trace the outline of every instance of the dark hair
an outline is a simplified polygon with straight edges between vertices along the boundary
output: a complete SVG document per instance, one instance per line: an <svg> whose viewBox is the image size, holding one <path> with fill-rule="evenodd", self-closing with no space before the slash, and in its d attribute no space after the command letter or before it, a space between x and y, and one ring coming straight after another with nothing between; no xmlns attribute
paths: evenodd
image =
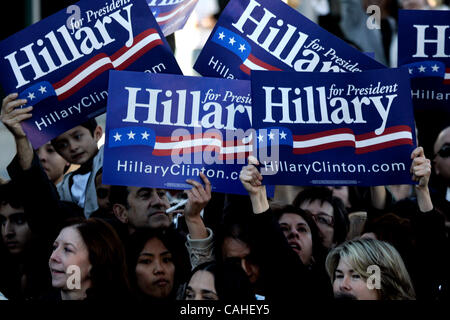
<svg viewBox="0 0 450 320"><path fill-rule="evenodd" d="M222 301L228 301L245 302L254 301L255 299L251 284L245 272L240 265L237 264L233 261L226 259L223 263L211 262L206 262L197 266L192 271L187 284L189 283L193 275L198 271L209 271L214 277L214 284L218 298Z"/></svg>
<svg viewBox="0 0 450 320"><path fill-rule="evenodd" d="M332 195L332 191L325 187L309 187L299 193L293 201L293 205L298 208L305 202L312 202L318 200L322 204L326 202L330 203L333 208L334 228L334 232L333 241L337 244L344 242L346 238L349 228L349 221L345 207L341 199Z"/></svg>
<svg viewBox="0 0 450 320"><path fill-rule="evenodd" d="M90 133L93 138L94 136L94 132L97 126L98 126L97 122L95 118L93 118L79 125L87 129ZM56 145L55 147L56 138L53 138L50 142L53 147L57 150ZM67 131L71 129L66 130Z"/></svg>
<svg viewBox="0 0 450 320"><path fill-rule="evenodd" d="M95 118L93 118L81 124L81 126L87 129L88 129L92 136L92 137L94 136L94 132L98 124Z"/></svg>
<svg viewBox="0 0 450 320"><path fill-rule="evenodd" d="M90 218L86 220L82 218L73 218L66 221L64 228L73 227L77 229L81 236L89 252L89 260L92 267L90 271L90 279L93 285L86 291L87 299L104 300L115 300L128 298L131 292L129 284L125 250L114 228L106 222L95 218Z"/></svg>
<svg viewBox="0 0 450 320"><path fill-rule="evenodd" d="M129 207L128 200L127 200L129 192L129 190L127 186L113 185L111 185L109 197L109 200L111 205L118 204L124 205L128 210Z"/></svg>
<svg viewBox="0 0 450 320"><path fill-rule="evenodd" d="M8 204L12 207L16 209L23 207L22 196L22 195L18 186L12 179L5 184L0 185L0 205L2 206Z"/></svg>
<svg viewBox="0 0 450 320"><path fill-rule="evenodd" d="M160 240L172 255L173 262L175 267L174 286L170 298L175 299L178 287L179 286L186 281L189 275L190 265L188 253L184 243L184 239L173 229L154 229L145 227L143 228L138 228L131 236L129 244L129 254L127 258L130 272L131 285L136 292L142 296L142 295L137 284L136 269L138 259L140 254L148 241L154 238L156 238Z"/></svg>
<svg viewBox="0 0 450 320"><path fill-rule="evenodd" d="M327 249L323 246L322 242L322 238L319 230L311 213L307 211L297 208L292 205L287 205L272 211L278 222L284 214L294 214L298 215L303 218L308 225L311 231L312 241L312 254L316 263L320 263L324 262L327 254Z"/></svg>

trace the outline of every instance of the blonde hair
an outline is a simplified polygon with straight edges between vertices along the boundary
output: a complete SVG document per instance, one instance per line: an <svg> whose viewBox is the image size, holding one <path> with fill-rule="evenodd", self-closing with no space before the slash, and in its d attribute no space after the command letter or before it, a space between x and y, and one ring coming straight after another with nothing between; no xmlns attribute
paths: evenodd
<svg viewBox="0 0 450 320"><path fill-rule="evenodd" d="M335 272L341 258L345 258L352 267L354 271L360 275L366 281L371 275L367 270L369 266L375 265L380 268L380 279L381 287L378 291L379 300L415 300L415 292L409 274L399 253L393 246L386 242L373 239L359 239L345 242L330 251L326 259L326 270L333 283Z"/></svg>

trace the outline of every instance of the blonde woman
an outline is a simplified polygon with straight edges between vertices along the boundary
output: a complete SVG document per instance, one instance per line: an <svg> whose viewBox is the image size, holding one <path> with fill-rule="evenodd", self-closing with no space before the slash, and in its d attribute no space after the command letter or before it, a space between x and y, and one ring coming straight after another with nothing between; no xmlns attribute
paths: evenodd
<svg viewBox="0 0 450 320"><path fill-rule="evenodd" d="M403 261L397 250L391 245L386 242L373 239L360 239L345 242L330 251L326 259L326 270L332 281L335 298L344 299L342 298L361 300L415 300L415 293L410 278Z"/></svg>

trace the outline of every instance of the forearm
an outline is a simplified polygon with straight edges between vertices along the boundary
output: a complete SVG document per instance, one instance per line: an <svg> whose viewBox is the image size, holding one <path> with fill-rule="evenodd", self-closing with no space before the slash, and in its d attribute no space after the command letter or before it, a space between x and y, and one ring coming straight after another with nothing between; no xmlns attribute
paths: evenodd
<svg viewBox="0 0 450 320"><path fill-rule="evenodd" d="M420 187L416 186L416 190L417 202L419 209L422 212L428 212L432 210L433 210L433 205L431 199L431 198L428 187Z"/></svg>
<svg viewBox="0 0 450 320"><path fill-rule="evenodd" d="M387 192L385 186L375 186L370 188L371 198L371 205L376 209L380 210L385 209L386 205Z"/></svg>
<svg viewBox="0 0 450 320"><path fill-rule="evenodd" d="M205 225L200 215L192 218L185 217L186 224L189 232L190 239L203 239L208 237L208 233Z"/></svg>
<svg viewBox="0 0 450 320"><path fill-rule="evenodd" d="M265 189L262 191L254 194L250 194L250 197L252 205L253 213L255 214L259 214L264 212L268 210L269 209L269 205L266 194Z"/></svg>
<svg viewBox="0 0 450 320"><path fill-rule="evenodd" d="M27 170L31 168L31 166L33 158L33 150L29 141L27 137L21 137L19 138L15 138L17 155L20 167L23 169L21 170Z"/></svg>

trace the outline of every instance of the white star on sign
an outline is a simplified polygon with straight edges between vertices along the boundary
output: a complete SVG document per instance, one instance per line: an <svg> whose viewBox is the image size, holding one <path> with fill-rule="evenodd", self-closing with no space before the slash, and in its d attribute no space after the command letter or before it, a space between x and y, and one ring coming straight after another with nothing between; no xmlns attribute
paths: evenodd
<svg viewBox="0 0 450 320"><path fill-rule="evenodd" d="M240 50L242 52L246 50L245 45L244 44L240 44L240 46L238 50Z"/></svg>
<svg viewBox="0 0 450 320"><path fill-rule="evenodd" d="M219 39L222 40L224 39L225 35L222 31L220 34L219 32Z"/></svg>
<svg viewBox="0 0 450 320"><path fill-rule="evenodd" d="M436 65L432 66L432 70L433 72L437 72L439 69L439 67L435 64Z"/></svg>
<svg viewBox="0 0 450 320"><path fill-rule="evenodd" d="M286 134L283 130L280 134L281 139L286 139L287 134Z"/></svg>
<svg viewBox="0 0 450 320"><path fill-rule="evenodd" d="M262 142L264 137L260 134L258 137L259 142Z"/></svg>
<svg viewBox="0 0 450 320"><path fill-rule="evenodd" d="M425 72L425 70L426 68L421 65L419 68L420 73L421 72Z"/></svg>
<svg viewBox="0 0 450 320"><path fill-rule="evenodd" d="M34 100L32 99L36 98L33 92L30 92L27 97L31 100Z"/></svg>
<svg viewBox="0 0 450 320"><path fill-rule="evenodd" d="M229 43L232 45L234 45L235 41L236 42L233 36L231 39L230 37Z"/></svg>
<svg viewBox="0 0 450 320"><path fill-rule="evenodd" d="M273 132L270 132L268 135L270 140L273 140L274 138L274 136Z"/></svg>
<svg viewBox="0 0 450 320"><path fill-rule="evenodd" d="M413 69L409 69L411 68L407 69L409 70L409 74L412 74L413 73Z"/></svg>
<svg viewBox="0 0 450 320"><path fill-rule="evenodd" d="M133 139L134 141L135 132L134 134L131 130L127 135L128 135L128 139Z"/></svg>
<svg viewBox="0 0 450 320"><path fill-rule="evenodd" d="M113 137L115 138L115 141L121 141L121 136L117 131L116 133Z"/></svg>
<svg viewBox="0 0 450 320"><path fill-rule="evenodd" d="M149 135L146 130L145 132L140 135L142 135L142 139L148 140Z"/></svg>
<svg viewBox="0 0 450 320"><path fill-rule="evenodd" d="M46 93L46 87L42 86L38 89L41 93L42 94Z"/></svg>

